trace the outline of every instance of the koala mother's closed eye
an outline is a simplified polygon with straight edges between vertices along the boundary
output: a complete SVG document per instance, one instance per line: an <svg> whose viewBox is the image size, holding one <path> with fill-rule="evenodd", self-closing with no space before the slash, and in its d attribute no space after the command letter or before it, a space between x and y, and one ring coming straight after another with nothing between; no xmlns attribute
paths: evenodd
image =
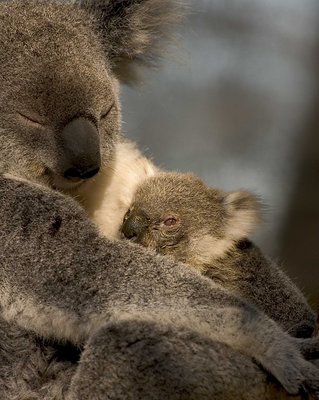
<svg viewBox="0 0 319 400"><path fill-rule="evenodd" d="M37 113L28 111L17 111L18 116L21 118L22 123L27 124L31 124L31 126L38 128L44 128L44 127L46 124L46 120Z"/></svg>

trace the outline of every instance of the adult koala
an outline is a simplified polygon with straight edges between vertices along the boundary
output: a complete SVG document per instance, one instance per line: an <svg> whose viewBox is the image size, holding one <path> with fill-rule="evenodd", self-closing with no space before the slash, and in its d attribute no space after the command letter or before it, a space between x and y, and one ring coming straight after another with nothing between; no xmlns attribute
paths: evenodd
<svg viewBox="0 0 319 400"><path fill-rule="evenodd" d="M84 1L74 5L58 2L17 0L0 2L0 130L1 134L0 183L1 235L0 282L0 397L7 400L20 399L169 399L259 399L287 398L305 389L319 398L319 371L301 355L318 352L318 342L301 342L288 336L272 321L252 307L227 295L210 281L187 269L126 243L108 241L100 236L83 211L72 199L58 192L81 193L90 198L94 186L93 177L98 173L106 182L112 172L120 130L120 110L118 98L118 80L131 78L130 61L147 59L156 47L154 40L161 37L174 12L174 2L167 0ZM245 332L256 332L257 353L252 353ZM230 334L222 341L224 313L229 314ZM258 329L261 320L274 335L271 339ZM273 374L268 376L256 363L260 363ZM75 349L86 345L82 354Z"/></svg>

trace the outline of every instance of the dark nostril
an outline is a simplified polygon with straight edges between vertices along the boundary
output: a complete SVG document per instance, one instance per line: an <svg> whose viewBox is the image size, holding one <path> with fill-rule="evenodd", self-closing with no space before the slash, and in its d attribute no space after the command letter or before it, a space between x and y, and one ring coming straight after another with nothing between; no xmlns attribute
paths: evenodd
<svg viewBox="0 0 319 400"><path fill-rule="evenodd" d="M135 228L133 223L132 225L132 221L129 217L123 224L122 228L122 232L125 238L128 239L132 239L136 237L137 237L136 229Z"/></svg>
<svg viewBox="0 0 319 400"><path fill-rule="evenodd" d="M99 172L100 168L98 167L96 168L92 168L91 170L87 170L84 174L83 172L80 177L83 179L88 179L94 176Z"/></svg>
<svg viewBox="0 0 319 400"><path fill-rule="evenodd" d="M137 234L135 232L127 230L123 230L122 232L123 232L125 238L130 240L136 238L137 236Z"/></svg>
<svg viewBox="0 0 319 400"><path fill-rule="evenodd" d="M76 178L80 178L80 174L81 174L79 170L75 168L70 168L64 172L64 177L68 179Z"/></svg>
<svg viewBox="0 0 319 400"><path fill-rule="evenodd" d="M64 177L67 179L83 179L83 180L92 178L94 176L99 172L100 168L98 167L94 167L83 171L77 168L73 167L71 168L70 168L64 172Z"/></svg>

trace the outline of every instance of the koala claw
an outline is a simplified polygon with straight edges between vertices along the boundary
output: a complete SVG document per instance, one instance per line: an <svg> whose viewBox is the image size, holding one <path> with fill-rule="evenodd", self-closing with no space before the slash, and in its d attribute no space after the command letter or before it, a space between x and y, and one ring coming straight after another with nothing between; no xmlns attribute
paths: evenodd
<svg viewBox="0 0 319 400"><path fill-rule="evenodd" d="M276 379L290 395L301 395L305 390L315 398L319 400L319 368L303 358L299 351L294 347L287 346L285 350L282 349L281 353L277 350L273 349L269 352L267 357L263 357L260 361L263 367L275 377Z"/></svg>
<svg viewBox="0 0 319 400"><path fill-rule="evenodd" d="M314 338L302 339L294 339L294 340L305 359L310 360L315 360L319 358L319 337L312 337Z"/></svg>
<svg viewBox="0 0 319 400"><path fill-rule="evenodd" d="M287 369L287 377L281 381L281 383L287 392L291 395L295 395L304 396L301 398L307 398L305 394L309 394L315 399L319 399L319 369L309 362L304 360L302 360L301 366L295 366ZM286 380L286 382L283 381Z"/></svg>

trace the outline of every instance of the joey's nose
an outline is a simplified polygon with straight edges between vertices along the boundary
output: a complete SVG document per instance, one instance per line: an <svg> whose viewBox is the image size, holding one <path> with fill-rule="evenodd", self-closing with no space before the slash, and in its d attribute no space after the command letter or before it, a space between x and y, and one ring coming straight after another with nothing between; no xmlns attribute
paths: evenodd
<svg viewBox="0 0 319 400"><path fill-rule="evenodd" d="M143 234L148 227L149 226L149 222L147 216L142 212L137 213L133 212L124 220L122 227L122 232L127 239L134 239L138 240Z"/></svg>
<svg viewBox="0 0 319 400"><path fill-rule="evenodd" d="M82 117L74 119L65 126L60 133L61 153L62 172L64 177L69 180L76 181L90 179L99 172L101 164L100 147L99 134L97 129L93 122L85 118Z"/></svg>

